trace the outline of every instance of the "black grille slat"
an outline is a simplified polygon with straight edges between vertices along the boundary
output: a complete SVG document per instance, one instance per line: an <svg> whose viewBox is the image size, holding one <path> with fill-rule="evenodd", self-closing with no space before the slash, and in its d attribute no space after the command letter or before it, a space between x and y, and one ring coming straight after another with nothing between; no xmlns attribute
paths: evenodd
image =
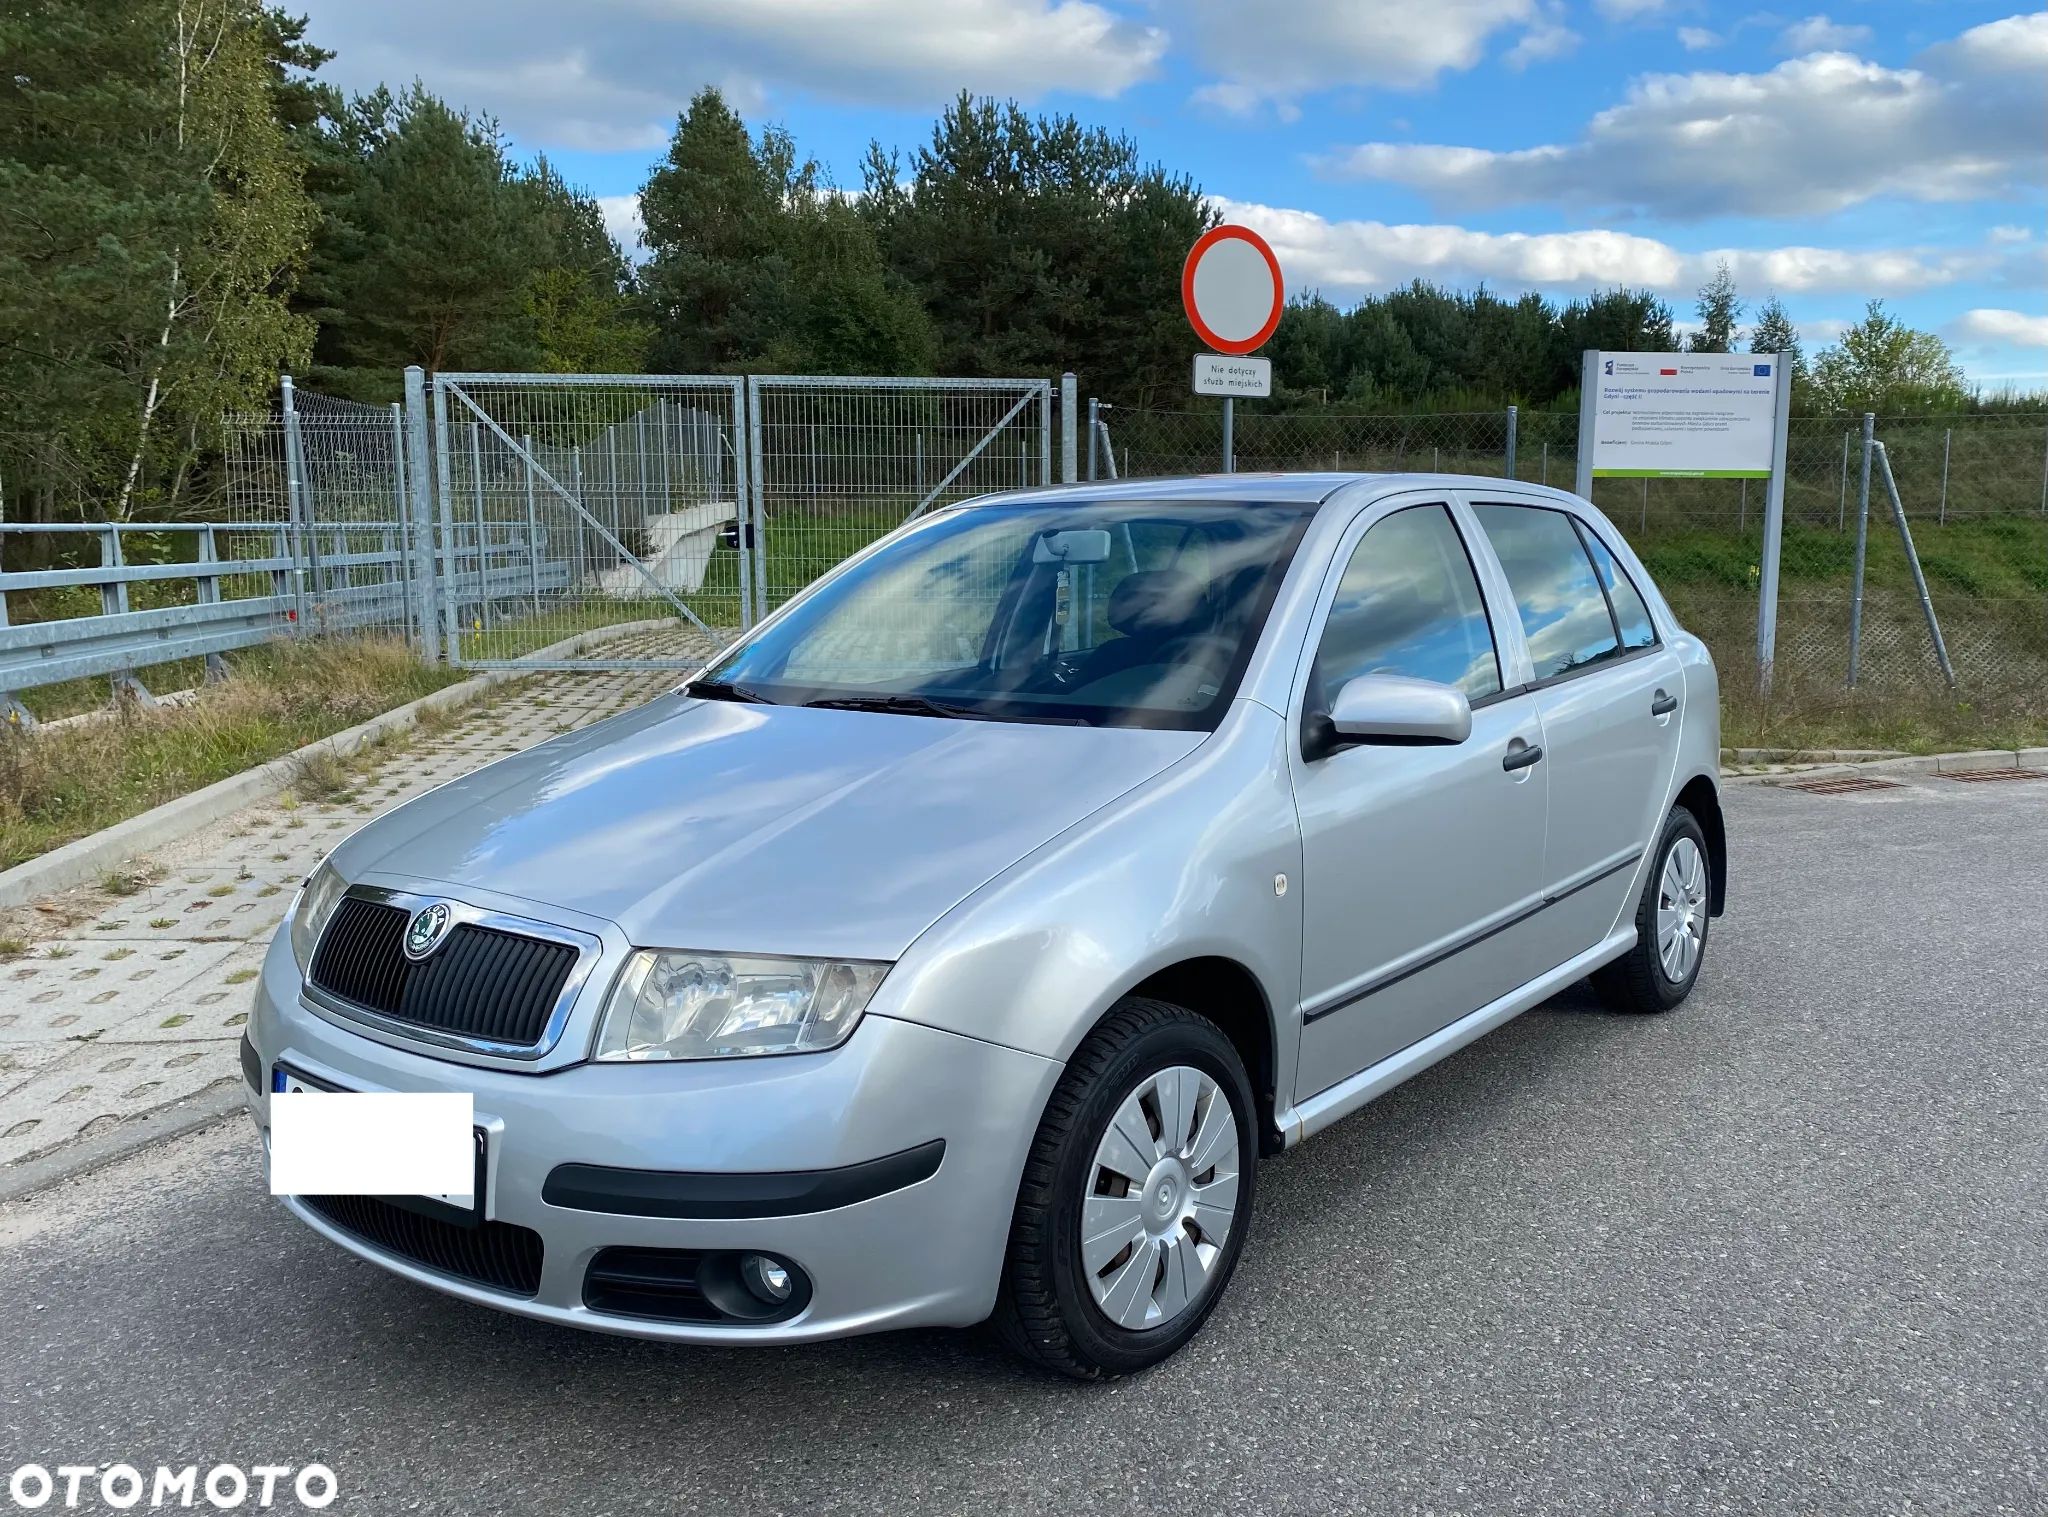
<svg viewBox="0 0 2048 1517"><path fill-rule="evenodd" d="M348 896L337 909L315 953L310 978L315 987L380 1015L440 1032L523 1046L537 1045L576 964L578 953L574 946L471 923L458 923L432 955L417 964L404 957L402 944L410 913L396 905Z"/></svg>
<svg viewBox="0 0 2048 1517"><path fill-rule="evenodd" d="M473 1227L429 1217L372 1196L308 1196L299 1199L325 1221L368 1244L444 1275L503 1292L530 1298L538 1294L544 1251L540 1235L530 1229L494 1220Z"/></svg>

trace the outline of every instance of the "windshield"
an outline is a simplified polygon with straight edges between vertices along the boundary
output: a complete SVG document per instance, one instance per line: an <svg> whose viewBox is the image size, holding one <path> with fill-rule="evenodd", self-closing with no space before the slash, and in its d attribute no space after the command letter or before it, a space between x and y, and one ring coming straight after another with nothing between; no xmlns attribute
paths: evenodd
<svg viewBox="0 0 2048 1517"><path fill-rule="evenodd" d="M949 512L884 546L803 600L781 620L735 648L689 688L695 694L732 699L903 711L907 714L1211 729L1231 699L1312 507L1295 503L1058 502L972 507Z"/></svg>

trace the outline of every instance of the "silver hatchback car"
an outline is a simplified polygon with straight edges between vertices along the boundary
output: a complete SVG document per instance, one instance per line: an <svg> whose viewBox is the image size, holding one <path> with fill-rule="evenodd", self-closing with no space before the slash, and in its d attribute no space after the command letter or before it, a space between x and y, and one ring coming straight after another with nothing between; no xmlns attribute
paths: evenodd
<svg viewBox="0 0 2048 1517"><path fill-rule="evenodd" d="M563 1325L702 1344L784 1344L916 1324L993 1323L1022 1354L1079 1378L1136 1371L1175 1351L1216 1307L1245 1240L1259 1164L1586 975L1624 1012L1668 1011L1688 995L1725 888L1716 673L1609 521L1580 498L1503 480L1423 475L1244 475L1045 490L981 499L912 522L842 565L673 694L455 781L362 828L311 875L266 960L242 1058L259 1127L273 1089L473 1092L478 1182L473 1200L301 1195L289 1209L337 1245L447 1294Z"/></svg>

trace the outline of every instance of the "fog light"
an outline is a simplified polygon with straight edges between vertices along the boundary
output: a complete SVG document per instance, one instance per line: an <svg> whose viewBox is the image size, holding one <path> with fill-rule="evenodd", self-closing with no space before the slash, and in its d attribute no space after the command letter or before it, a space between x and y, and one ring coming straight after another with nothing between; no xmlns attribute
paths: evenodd
<svg viewBox="0 0 2048 1517"><path fill-rule="evenodd" d="M741 1262L741 1278L749 1292L765 1304L779 1306L789 1301L794 1289L794 1283L787 1267L773 1259L759 1254L747 1254Z"/></svg>

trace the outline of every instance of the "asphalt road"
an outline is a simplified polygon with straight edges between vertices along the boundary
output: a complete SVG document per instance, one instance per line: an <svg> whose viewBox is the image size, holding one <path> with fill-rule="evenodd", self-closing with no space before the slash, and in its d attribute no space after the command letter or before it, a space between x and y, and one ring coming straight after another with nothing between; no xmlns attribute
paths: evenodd
<svg viewBox="0 0 2048 1517"><path fill-rule="evenodd" d="M800 1350L716 1353L568 1333L448 1301L333 1251L269 1203L243 1123L200 1134L11 1208L0 1222L0 1463L328 1463L342 1486L336 1513L957 1512L965 1511L2040 1513L2048 1509L2048 971L2048 781L1972 785L1931 777L1860 798L1732 788L1733 913L1715 925L1701 989L1670 1018L1613 1018L1576 994L1521 1019L1267 1168L1245 1265L1207 1331L1170 1365L1127 1383L1082 1388L1019 1369L976 1334L907 1333Z"/></svg>

